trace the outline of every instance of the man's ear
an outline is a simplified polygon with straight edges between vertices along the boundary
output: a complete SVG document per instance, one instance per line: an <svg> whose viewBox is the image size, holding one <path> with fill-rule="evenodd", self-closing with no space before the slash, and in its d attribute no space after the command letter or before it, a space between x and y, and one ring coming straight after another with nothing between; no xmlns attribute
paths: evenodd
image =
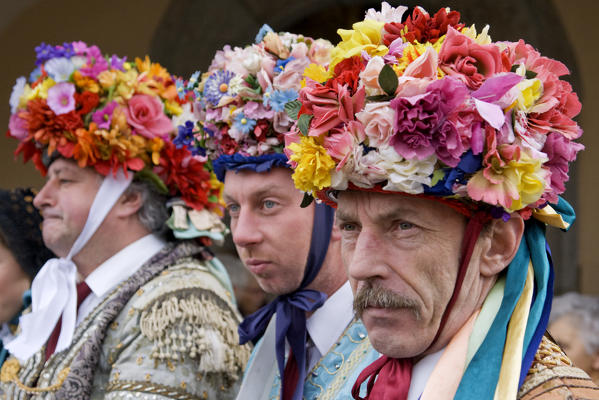
<svg viewBox="0 0 599 400"><path fill-rule="evenodd" d="M515 256L520 245L524 230L524 222L521 216L517 213L513 213L508 221L497 219L491 221L487 231L481 232L481 238L485 243L482 249L480 271L481 275L487 277L496 275L506 268Z"/></svg>
<svg viewBox="0 0 599 400"><path fill-rule="evenodd" d="M117 217L126 218L137 213L143 204L143 200L141 192L134 190L126 190L120 197L115 205L116 213Z"/></svg>

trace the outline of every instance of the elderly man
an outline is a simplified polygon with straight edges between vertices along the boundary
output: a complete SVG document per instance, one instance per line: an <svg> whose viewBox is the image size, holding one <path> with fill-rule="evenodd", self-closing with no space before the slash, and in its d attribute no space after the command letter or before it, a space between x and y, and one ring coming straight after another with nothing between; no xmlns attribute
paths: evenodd
<svg viewBox="0 0 599 400"><path fill-rule="evenodd" d="M39 68L31 74L29 82L19 79L11 97L10 134L21 142L17 152L23 152L25 160L32 159L48 180L33 201L43 215L43 241L59 258L49 259L32 282L32 309L20 319L18 336L6 345L13 358L6 361L2 369L2 386L7 398L105 399L130 397L175 398L234 398L250 350L237 344L236 326L239 320L223 267L200 242L206 237L217 237L219 223L218 217L210 214L219 208L219 189L203 163L192 157L187 148L177 148L170 138L175 126L170 117L182 112L176 100L175 84L166 70L146 59L128 62L115 56L105 58L97 47L75 42L59 46L41 45L37 50ZM174 211L168 223L177 237L197 237L197 241L167 239L167 196Z"/></svg>
<svg viewBox="0 0 599 400"><path fill-rule="evenodd" d="M569 164L583 146L572 141L583 133L572 119L581 107L569 84L558 78L568 72L562 63L543 57L524 41L492 43L486 27L479 35L473 26L465 29L458 12L443 8L432 17L420 7L402 21L406 7L391 8L384 2L382 12L368 11L364 21L354 24L352 30L339 30L342 40L332 52L332 60L325 80L309 81L300 94L302 105L295 133L290 132L288 150L295 169L293 178L298 188L338 204L337 225L341 231L342 256L355 294L354 308L366 326L372 345L384 355L364 370L352 389L354 399L460 399L599 398L599 390L582 370L574 367L557 345L544 335L551 304L553 275L543 230L547 224L567 229L574 219L573 209L557 195L563 192Z"/></svg>
<svg viewBox="0 0 599 400"><path fill-rule="evenodd" d="M354 320L351 306L353 297L343 269L339 248L339 231L333 228L333 209L323 204L300 208L302 193L294 188L283 147L283 133L288 131L293 121L288 114L296 115L300 103L296 101L304 70L318 69L318 65L328 62L331 44L322 40L314 40L290 33L276 34L267 25L260 30L255 44L242 49L226 47L217 53L210 68L197 87L192 78L186 87L201 98L199 146L196 150L212 158L217 177L224 182L224 198L231 220L231 232L240 258L265 291L277 296L274 301L244 320L239 329L241 341L258 341L244 378L238 399L289 399L344 398L361 369L379 356L370 345L362 322ZM181 128L181 141L194 128L193 120Z"/></svg>

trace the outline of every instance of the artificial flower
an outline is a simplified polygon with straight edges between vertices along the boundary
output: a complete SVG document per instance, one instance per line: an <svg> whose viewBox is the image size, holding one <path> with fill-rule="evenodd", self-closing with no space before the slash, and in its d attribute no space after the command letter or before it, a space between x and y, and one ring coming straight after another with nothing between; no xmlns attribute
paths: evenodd
<svg viewBox="0 0 599 400"><path fill-rule="evenodd" d="M64 82L60 82L48 89L47 99L47 103L50 108L56 115L65 114L75 109L75 100L74 96L75 92L75 87L72 83Z"/></svg>
<svg viewBox="0 0 599 400"><path fill-rule="evenodd" d="M241 112L236 115L234 119L234 125L233 125L236 129L242 133L247 135L255 126L257 121L247 117L246 116L243 112Z"/></svg>
<svg viewBox="0 0 599 400"><path fill-rule="evenodd" d="M297 188L306 192L311 192L322 189L324 187L330 186L331 182L331 177L330 172L335 167L335 163L324 148L316 142L317 139L313 137L302 136L299 143L291 143L289 148L293 153L289 160L298 164L292 177Z"/></svg>
<svg viewBox="0 0 599 400"><path fill-rule="evenodd" d="M11 113L14 114L17 110L20 104L20 99L23 95L26 85L26 81L25 77L18 77L13 87L10 98L9 103L11 109Z"/></svg>
<svg viewBox="0 0 599 400"><path fill-rule="evenodd" d="M371 56L383 56L388 53L388 48L380 43L381 39L381 33L384 23L370 19L367 19L352 25L353 30L345 30L341 29L337 31L343 40L331 51L331 61L328 70L332 72L337 64L345 59L361 55L362 51Z"/></svg>
<svg viewBox="0 0 599 400"><path fill-rule="evenodd" d="M137 133L151 139L154 137L162 137L166 136L173 131L173 126L171 120L164 114L162 103L155 97L144 94L139 94L133 96L129 101L126 108L124 109L128 123L132 125Z"/></svg>
<svg viewBox="0 0 599 400"><path fill-rule="evenodd" d="M46 62L44 67L49 76L56 82L63 82L68 81L71 75L74 71L75 67L71 60L64 57L50 59Z"/></svg>

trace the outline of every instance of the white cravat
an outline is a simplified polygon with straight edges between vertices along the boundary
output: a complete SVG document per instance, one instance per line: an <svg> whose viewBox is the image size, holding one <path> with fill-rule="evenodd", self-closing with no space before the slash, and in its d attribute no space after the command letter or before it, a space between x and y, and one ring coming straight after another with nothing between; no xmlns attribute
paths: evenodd
<svg viewBox="0 0 599 400"><path fill-rule="evenodd" d="M130 184L133 178L133 173L124 174L120 169L116 175L110 174L105 177L98 191L90 208L84 228L74 243L66 258L53 258L47 261L33 280L31 289L32 293L32 312L21 317L19 323L22 332L6 346L9 352L23 362L34 354L46 343L58 320L62 316L61 329L56 348L56 353L70 347L75 328L77 295L76 288L76 277L77 269L72 259L85 245L103 221L118 199Z"/></svg>

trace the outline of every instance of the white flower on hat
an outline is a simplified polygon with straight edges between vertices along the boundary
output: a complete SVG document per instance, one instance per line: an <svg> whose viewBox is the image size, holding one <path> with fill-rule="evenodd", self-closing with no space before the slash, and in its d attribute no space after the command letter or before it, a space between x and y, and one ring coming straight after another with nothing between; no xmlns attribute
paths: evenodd
<svg viewBox="0 0 599 400"><path fill-rule="evenodd" d="M11 95L9 100L9 104L11 108L11 113L14 114L17 110L20 100L20 98L24 92L26 84L26 78L22 76L22 77L17 78L15 85L13 87Z"/></svg>
<svg viewBox="0 0 599 400"><path fill-rule="evenodd" d="M381 11L379 12L372 8L367 11L365 15L365 19L369 19L385 23L397 21L401 21L404 13L409 8L405 6L392 7L386 2L381 3Z"/></svg>
<svg viewBox="0 0 599 400"><path fill-rule="evenodd" d="M375 165L384 170L387 178L387 183L382 190L403 192L413 194L419 194L424 192L423 185L431 186L431 174L433 173L437 158L433 155L421 160L414 159L410 160L406 159L399 155L393 147L387 145L379 148L380 160Z"/></svg>
<svg viewBox="0 0 599 400"><path fill-rule="evenodd" d="M75 67L72 61L64 57L60 57L58 58L54 58L47 61L44 66L49 76L57 82L63 82L68 81L71 75L74 71Z"/></svg>

